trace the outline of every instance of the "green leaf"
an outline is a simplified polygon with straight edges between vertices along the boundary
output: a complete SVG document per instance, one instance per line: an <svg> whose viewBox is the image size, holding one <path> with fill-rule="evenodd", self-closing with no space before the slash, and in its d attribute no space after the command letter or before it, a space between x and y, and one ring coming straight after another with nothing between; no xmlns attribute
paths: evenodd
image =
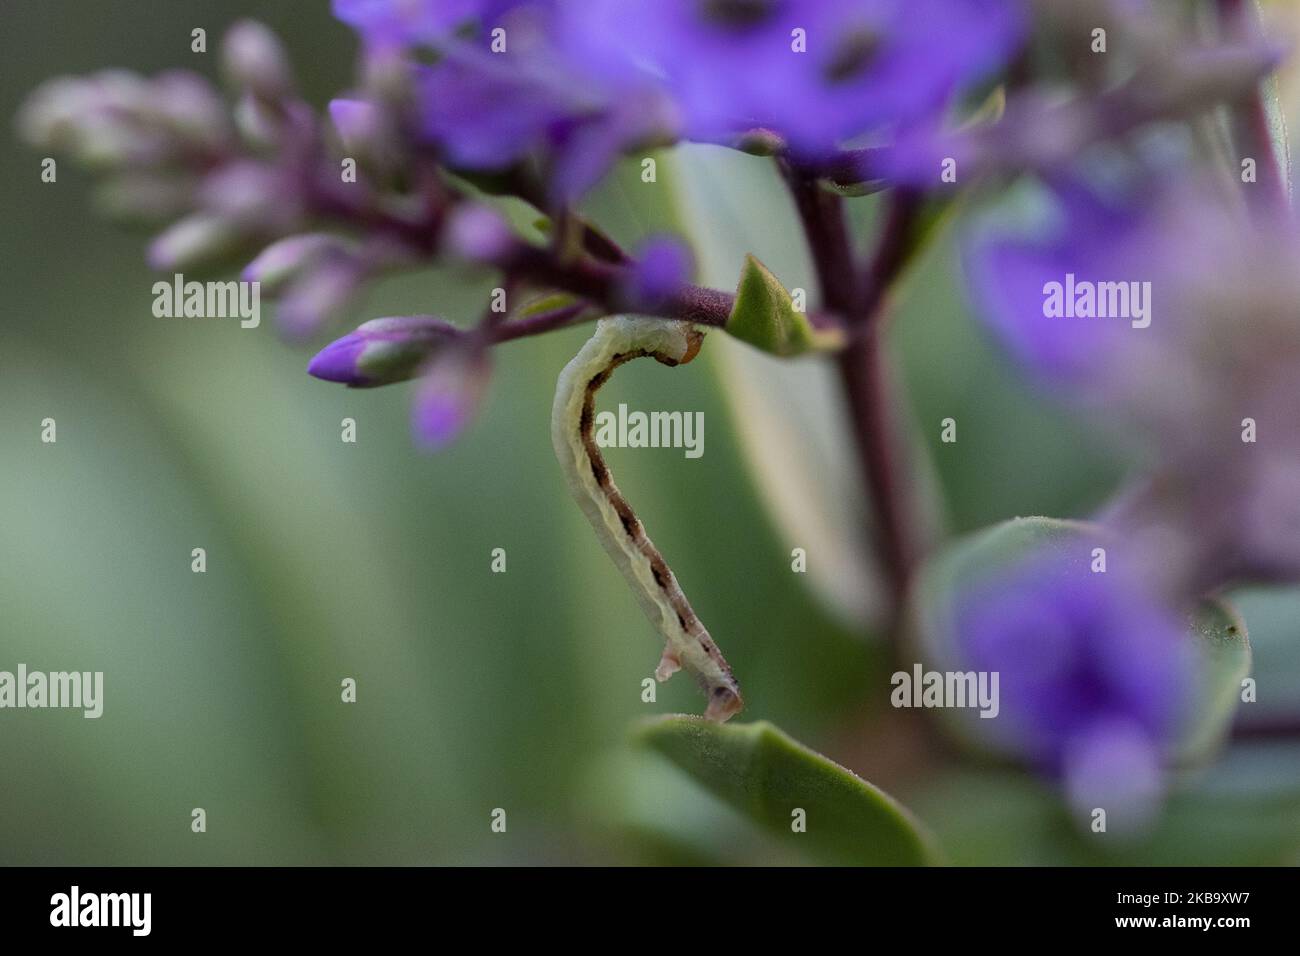
<svg viewBox="0 0 1300 956"><path fill-rule="evenodd" d="M1014 518L960 539L940 553L927 567L922 577L925 587L918 589L918 593L929 596L919 602L922 606L934 606L960 586L967 586L980 576L999 571L1034 551L1047 550L1064 550L1076 544L1082 538L1105 534L1101 527L1073 520L1036 516Z"/></svg>
<svg viewBox="0 0 1300 956"><path fill-rule="evenodd" d="M752 255L747 255L739 282L735 304L724 329L733 336L771 354L787 357L818 349L832 348L841 343L842 336L835 332L815 329L806 314L795 309L790 294L772 272Z"/></svg>
<svg viewBox="0 0 1300 956"><path fill-rule="evenodd" d="M1259 93L1263 106L1273 152L1272 159L1277 165L1288 195L1294 195L1291 154L1287 124L1287 106L1277 72L1272 72L1262 80ZM1299 17L1291 4L1278 4L1267 12L1262 9L1259 0L1255 0L1253 13L1256 23L1269 24L1268 29L1293 30Z"/></svg>
<svg viewBox="0 0 1300 956"><path fill-rule="evenodd" d="M520 319L528 318L577 304L579 300L576 296L565 293L545 292L525 301L518 309L515 318Z"/></svg>
<svg viewBox="0 0 1300 956"><path fill-rule="evenodd" d="M1293 866L1300 857L1300 836L1293 822L1300 818L1300 761L1281 757L1276 744L1239 744L1210 766L1186 776L1172 792L1158 820L1137 839L1100 838L1068 812L1053 789L1034 777L1012 771L969 767L931 776L928 788L913 798L916 809L923 814L956 866Z"/></svg>
<svg viewBox="0 0 1300 956"><path fill-rule="evenodd" d="M1240 698L1241 682L1250 672L1252 654L1246 627L1235 608L1222 600L1204 601L1191 623L1197 655L1199 680L1197 712L1178 749L1180 759L1190 760L1217 748L1226 735Z"/></svg>
<svg viewBox="0 0 1300 956"><path fill-rule="evenodd" d="M1270 75L1263 83L1262 97L1274 152L1274 161L1278 164L1283 181L1289 194L1293 194L1293 185L1289 139L1284 109L1281 102L1279 82L1276 75Z"/></svg>
<svg viewBox="0 0 1300 956"><path fill-rule="evenodd" d="M669 759L714 794L794 846L839 863L866 865L922 865L940 862L929 837L907 810L879 789L794 740L768 722L723 725L693 717L676 716L647 722L637 730L637 741ZM806 832L794 832L792 826L798 808L805 812Z"/></svg>
<svg viewBox="0 0 1300 956"><path fill-rule="evenodd" d="M821 181L821 188L846 198L860 198L874 195L890 188L890 183L886 180L868 180L852 183L839 183L829 179Z"/></svg>

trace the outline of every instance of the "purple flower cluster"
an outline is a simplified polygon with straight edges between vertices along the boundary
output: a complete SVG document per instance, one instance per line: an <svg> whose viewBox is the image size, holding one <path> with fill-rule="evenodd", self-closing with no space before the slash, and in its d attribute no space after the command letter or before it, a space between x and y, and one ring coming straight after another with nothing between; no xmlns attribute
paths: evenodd
<svg viewBox="0 0 1300 956"><path fill-rule="evenodd" d="M1219 183L1194 177L1169 180L1150 174L1107 190L1073 177L1044 192L1044 216L1029 232L979 231L966 261L975 298L991 329L1033 379L1140 449L1154 474L1143 492L1126 495L1106 516L1160 556L1168 590L1193 594L1242 579L1300 581L1300 397L1300 327L1294 320L1294 303L1300 300L1300 227L1280 211L1250 210L1224 193Z"/></svg>
<svg viewBox="0 0 1300 956"><path fill-rule="evenodd" d="M349 182L340 178L340 141L383 114L363 103L355 110L335 109L338 130L321 121L296 94L288 62L277 38L263 26L247 20L233 25L222 44L222 63L233 106L204 77L177 70L150 80L118 69L86 77L54 79L32 94L18 121L25 138L48 149L64 151L103 176L103 204L126 221L165 225L149 245L147 259L158 270L204 270L244 260L261 248L242 278L263 283L263 293L279 298L278 324L287 337L303 339L340 317L365 280L428 255L437 237L440 209L386 189L379 174ZM307 230L360 222L367 228L353 234ZM378 137L378 119L368 125L372 141Z"/></svg>
<svg viewBox="0 0 1300 956"><path fill-rule="evenodd" d="M798 156L820 161L857 137L892 132L940 114L956 91L1004 63L1024 34L1022 5L1006 0L626 0L601 0L573 5L566 21L568 48L607 79L622 80L638 72L655 79L680 115L680 135L700 142L736 143L755 130L771 131Z"/></svg>
<svg viewBox="0 0 1300 956"><path fill-rule="evenodd" d="M970 233L965 265L977 312L1024 373L1044 391L1079 411L1135 454L1141 471L1097 517L1129 556L1128 567L1100 574L1050 558L1034 558L963 598L956 613L957 642L971 666L1001 671L1009 724L1003 744L1061 779L1076 808L1123 805L1138 822L1157 800L1179 713L1187 715L1196 683L1189 675L1179 622L1201 598L1244 582L1300 583L1300 331L1294 304L1300 300L1300 232L1266 144L1233 170L1242 188L1198 169L1185 155L1085 156L1020 191ZM1004 212L1014 204L1019 222L1009 226Z"/></svg>
<svg viewBox="0 0 1300 956"><path fill-rule="evenodd" d="M802 161L823 162L854 141L933 122L962 88L1004 64L1025 34L1025 15L1019 0L603 0L535 2L335 2L336 14L363 33L372 57L390 58L395 50L432 49L435 63L413 67L417 94L413 125L440 148L451 165L475 170L503 168L538 153L554 164L552 184L563 198L573 198L591 185L622 150L681 138L731 145L773 141Z"/></svg>

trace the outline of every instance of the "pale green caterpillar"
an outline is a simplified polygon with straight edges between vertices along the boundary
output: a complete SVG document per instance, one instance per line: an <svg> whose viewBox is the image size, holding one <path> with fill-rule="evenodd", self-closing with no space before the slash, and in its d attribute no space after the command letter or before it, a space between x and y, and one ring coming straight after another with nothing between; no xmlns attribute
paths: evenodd
<svg viewBox="0 0 1300 956"><path fill-rule="evenodd" d="M661 683L682 667L694 676L708 697L705 717L723 722L743 707L740 690L725 659L694 612L673 575L614 482L593 435L595 394L619 365L636 358L650 357L671 367L688 362L697 354L704 336L688 322L616 316L600 319L594 334L559 375L552 416L552 442L571 491L604 546L628 582L644 612L666 641L655 676Z"/></svg>

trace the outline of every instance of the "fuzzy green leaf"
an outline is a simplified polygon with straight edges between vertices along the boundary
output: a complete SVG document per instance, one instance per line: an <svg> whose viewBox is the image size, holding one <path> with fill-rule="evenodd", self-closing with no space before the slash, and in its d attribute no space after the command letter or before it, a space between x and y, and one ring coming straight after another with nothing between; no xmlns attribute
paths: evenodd
<svg viewBox="0 0 1300 956"><path fill-rule="evenodd" d="M1226 735L1240 699L1241 682L1250 672L1252 655L1246 627L1235 609L1222 600L1204 601L1191 623L1198 660L1199 687L1197 712L1179 747L1179 755L1185 759L1192 759L1216 747Z"/></svg>
<svg viewBox="0 0 1300 956"><path fill-rule="evenodd" d="M790 294L772 272L752 255L747 255L738 286L735 304L724 329L733 336L771 354L787 357L814 350L834 347L841 337L832 332L815 329L806 314L795 309Z"/></svg>
<svg viewBox="0 0 1300 956"><path fill-rule="evenodd" d="M930 839L910 813L882 791L801 744L768 722L722 725L699 718L676 716L647 722L636 731L639 742L668 758L711 792L793 845L828 861L860 865L923 865L939 862ZM793 832L796 810L805 811L806 832Z"/></svg>

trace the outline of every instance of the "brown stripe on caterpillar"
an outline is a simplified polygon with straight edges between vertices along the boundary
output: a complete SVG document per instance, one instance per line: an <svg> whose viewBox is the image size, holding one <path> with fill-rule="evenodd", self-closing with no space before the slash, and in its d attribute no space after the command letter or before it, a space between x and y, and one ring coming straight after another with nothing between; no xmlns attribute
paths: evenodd
<svg viewBox="0 0 1300 956"><path fill-rule="evenodd" d="M643 526L615 484L594 436L595 395L619 366L640 357L651 357L662 364L672 367L688 362L698 354L704 335L693 328L689 333L687 350L680 360L661 352L642 349L611 355L608 365L587 380L580 419L580 436L582 445L588 457L593 476L619 518L625 532L637 551L648 560L654 580L674 611L683 633L695 639L704 651L734 683L731 669L695 613L662 556L645 534ZM716 688L711 692L720 697L730 694L738 703L739 697L734 690Z"/></svg>

